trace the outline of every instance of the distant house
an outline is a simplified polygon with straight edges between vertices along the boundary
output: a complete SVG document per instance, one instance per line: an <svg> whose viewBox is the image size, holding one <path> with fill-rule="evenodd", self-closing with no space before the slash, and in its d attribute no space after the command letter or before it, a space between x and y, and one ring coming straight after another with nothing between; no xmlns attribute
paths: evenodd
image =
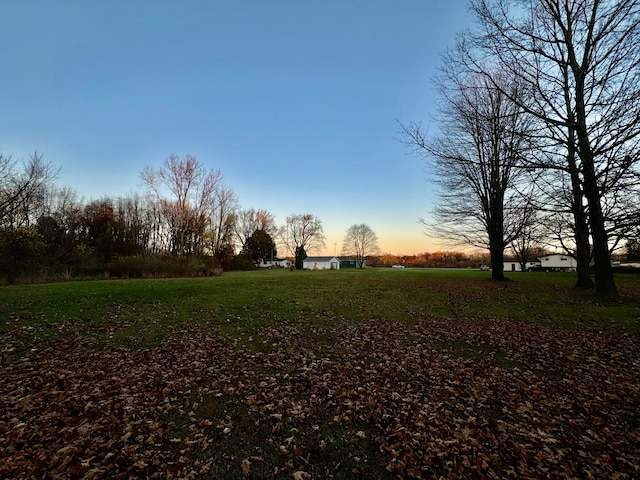
<svg viewBox="0 0 640 480"><path fill-rule="evenodd" d="M303 269L312 270L323 270L325 269L336 270L340 269L340 259L334 256L320 256L318 257L307 257L303 262Z"/></svg>
<svg viewBox="0 0 640 480"><path fill-rule="evenodd" d="M572 257L568 255L562 254L552 254L539 257L540 263L540 269L550 271L552 270L559 271L575 271L577 266L576 260Z"/></svg>
<svg viewBox="0 0 640 480"><path fill-rule="evenodd" d="M360 266L357 259L353 257L346 258L342 257L344 258L340 258L340 268L359 268ZM366 263L366 260L363 260L363 263Z"/></svg>
<svg viewBox="0 0 640 480"><path fill-rule="evenodd" d="M263 260L257 265L261 268L275 268L273 267L289 268L293 263L288 259L275 259L271 260Z"/></svg>
<svg viewBox="0 0 640 480"><path fill-rule="evenodd" d="M504 272L513 272L522 271L521 264L517 258L509 257L505 257L503 260L503 268ZM540 265L541 261L537 260L527 260L525 263L525 268L527 271L536 265Z"/></svg>

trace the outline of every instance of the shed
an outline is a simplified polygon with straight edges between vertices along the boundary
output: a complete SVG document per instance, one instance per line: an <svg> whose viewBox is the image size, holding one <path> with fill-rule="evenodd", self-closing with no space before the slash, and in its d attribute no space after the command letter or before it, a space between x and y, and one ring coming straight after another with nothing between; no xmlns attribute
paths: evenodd
<svg viewBox="0 0 640 480"><path fill-rule="evenodd" d="M340 261L340 268L352 268L354 269L359 267L357 259L353 258L354 257L351 257L347 258L341 258Z"/></svg>
<svg viewBox="0 0 640 480"><path fill-rule="evenodd" d="M303 262L303 269L316 270L320 270L327 269L336 270L340 269L340 259L334 256L319 256L317 257L307 257Z"/></svg>

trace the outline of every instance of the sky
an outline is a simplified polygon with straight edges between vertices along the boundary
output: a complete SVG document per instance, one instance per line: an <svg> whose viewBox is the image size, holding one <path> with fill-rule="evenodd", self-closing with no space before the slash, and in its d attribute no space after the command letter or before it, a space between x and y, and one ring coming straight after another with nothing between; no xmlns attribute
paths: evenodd
<svg viewBox="0 0 640 480"><path fill-rule="evenodd" d="M84 200L123 196L144 190L138 173L146 166L159 167L170 154L195 156L206 169L219 170L238 197L240 207L269 210L281 226L289 214L312 213L323 222L327 248L317 254L339 255L346 230L353 224L367 223L377 235L381 253L408 255L448 248L437 240L427 237L420 222L434 208L434 185L428 180L425 163L400 142L400 123L429 122L438 101L432 84L443 52L454 43L456 35L472 21L464 0L216 0L90 1L0 0L0 153L23 160L36 151L61 170L57 185L73 187Z"/></svg>

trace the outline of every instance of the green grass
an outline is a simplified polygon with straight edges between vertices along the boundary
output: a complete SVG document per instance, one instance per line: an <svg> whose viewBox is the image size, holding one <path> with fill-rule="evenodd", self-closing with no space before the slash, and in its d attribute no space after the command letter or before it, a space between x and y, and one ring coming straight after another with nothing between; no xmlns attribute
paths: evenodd
<svg viewBox="0 0 640 480"><path fill-rule="evenodd" d="M240 342L262 348L253 337L258 330L285 321L300 321L302 328L317 327L315 332L319 341L331 342L331 322L362 321L372 318L384 318L409 322L424 315L452 316L465 321L480 322L484 319L511 319L573 329L638 331L640 312L640 276L620 275L616 278L623 297L620 302L603 304L590 294L573 288L575 275L563 273L513 273L510 282L491 282L485 272L465 270L373 270L323 271L318 272L278 270L226 273L223 277L186 279L92 281L0 287L0 333L5 337L4 354L13 357L20 356L34 341L62 336L80 337L103 349L131 346L139 348L151 347L174 335L177 325L192 322Z"/></svg>

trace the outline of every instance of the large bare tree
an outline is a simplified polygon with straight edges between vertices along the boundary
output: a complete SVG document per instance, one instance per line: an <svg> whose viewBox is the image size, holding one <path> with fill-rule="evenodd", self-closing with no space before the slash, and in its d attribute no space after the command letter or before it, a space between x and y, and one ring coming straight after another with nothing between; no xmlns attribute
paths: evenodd
<svg viewBox="0 0 640 480"><path fill-rule="evenodd" d="M488 249L491 257L492 279L504 280L504 250L522 231L529 221L530 204L517 186L524 173L519 167L529 147L524 132L529 128L528 118L520 107L509 99L511 95L517 97L523 93L520 86L508 75L496 70L490 75L466 75L457 62L456 54L452 52L444 60L438 87L442 103L438 119L439 133L428 138L418 123L402 127L406 143L425 156L439 187L438 202L433 213L433 221L424 222L428 233L456 245L471 245ZM509 96L492 84L499 77L502 89L509 91Z"/></svg>
<svg viewBox="0 0 640 480"><path fill-rule="evenodd" d="M301 267L301 258L308 253L325 247L325 237L323 229L322 221L314 215L308 213L306 214L294 214L287 217L285 224L281 230L281 242L290 253L296 260L296 265Z"/></svg>
<svg viewBox="0 0 640 480"><path fill-rule="evenodd" d="M371 227L365 224L354 224L348 228L343 240L342 251L342 255L349 255L355 257L358 268L364 268L365 260L367 256L374 255L379 252L378 241L377 236Z"/></svg>
<svg viewBox="0 0 640 480"><path fill-rule="evenodd" d="M640 0L472 0L472 7L479 19L480 33L470 37L469 52L478 46L486 55L482 58L473 53L467 57L469 66L475 71L486 72L487 57L518 78L529 93L527 100L512 98L523 108L546 124L549 143L564 143L568 168L579 188L575 195L586 202L595 266L595 290L600 295L618 297L610 260L610 249L603 201L608 185L616 189L615 184L605 180L628 170L639 160L638 140L640 131ZM572 173L572 160L577 165Z"/></svg>

